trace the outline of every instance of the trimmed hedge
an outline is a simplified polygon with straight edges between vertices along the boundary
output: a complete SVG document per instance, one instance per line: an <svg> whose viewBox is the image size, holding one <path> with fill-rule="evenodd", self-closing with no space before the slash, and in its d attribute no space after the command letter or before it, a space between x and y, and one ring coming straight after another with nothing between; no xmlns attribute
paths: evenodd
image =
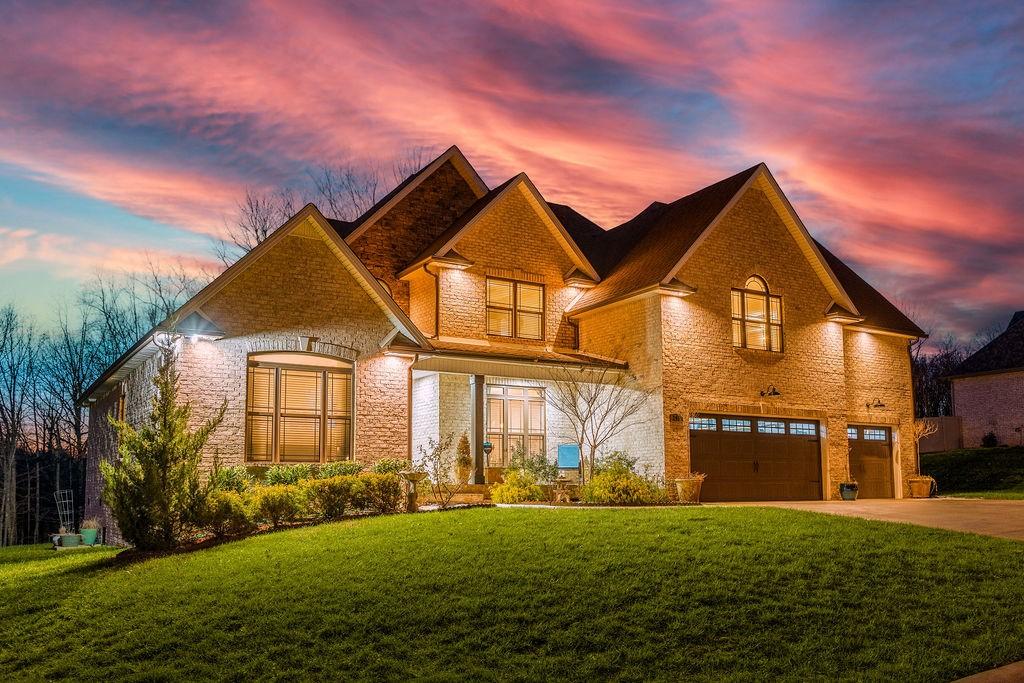
<svg viewBox="0 0 1024 683"><path fill-rule="evenodd" d="M1013 489L1024 487L1024 446L965 449L921 455L921 472L932 476L937 482L939 493L972 492Z"/></svg>

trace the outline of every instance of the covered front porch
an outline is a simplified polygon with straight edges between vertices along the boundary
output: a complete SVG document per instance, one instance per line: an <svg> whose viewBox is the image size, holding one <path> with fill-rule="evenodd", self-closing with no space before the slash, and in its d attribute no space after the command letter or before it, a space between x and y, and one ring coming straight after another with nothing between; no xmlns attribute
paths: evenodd
<svg viewBox="0 0 1024 683"><path fill-rule="evenodd" d="M498 354L477 349L449 348L433 355L419 357L412 365L410 439L413 461L419 460L421 446L425 450L430 439L438 441L452 434L454 445L464 433L468 437L473 465L472 484L483 485L499 481L503 470L511 465L515 456L544 457L547 462L559 464L560 474L575 477L579 464L579 453L571 420L559 410L554 395L568 370L585 374L600 368L606 373L612 364L616 371L625 371L624 366L586 357L548 351L526 349L515 354ZM611 447L630 449L629 435L624 435Z"/></svg>

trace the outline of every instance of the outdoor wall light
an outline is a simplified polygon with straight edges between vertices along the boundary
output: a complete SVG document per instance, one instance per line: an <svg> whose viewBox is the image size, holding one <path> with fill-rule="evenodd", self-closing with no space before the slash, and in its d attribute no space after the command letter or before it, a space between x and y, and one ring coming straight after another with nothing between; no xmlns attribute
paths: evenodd
<svg viewBox="0 0 1024 683"><path fill-rule="evenodd" d="M763 399L763 397L776 397L781 396L781 394L774 385L769 385L767 388L760 391L760 395Z"/></svg>
<svg viewBox="0 0 1024 683"><path fill-rule="evenodd" d="M882 402L877 397L871 402L865 404L866 409L870 410L874 408L876 409L885 408L886 404Z"/></svg>

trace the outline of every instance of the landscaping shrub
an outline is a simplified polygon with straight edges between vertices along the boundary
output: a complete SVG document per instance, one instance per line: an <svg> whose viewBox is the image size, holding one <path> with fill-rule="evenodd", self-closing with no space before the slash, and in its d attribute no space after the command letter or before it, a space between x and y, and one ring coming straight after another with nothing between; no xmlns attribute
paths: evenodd
<svg viewBox="0 0 1024 683"><path fill-rule="evenodd" d="M665 503L669 500L665 489L652 480L621 466L617 466L603 469L593 476L580 490L580 496L583 501L589 503L624 505L637 505Z"/></svg>
<svg viewBox="0 0 1024 683"><path fill-rule="evenodd" d="M383 513L394 513L400 510L403 492L399 476L394 473L367 473L359 476L364 488L364 496L363 503L370 509Z"/></svg>
<svg viewBox="0 0 1024 683"><path fill-rule="evenodd" d="M239 493L244 493L255 483L256 477L243 465L225 467L221 467L216 461L211 471L209 482L211 489L219 491L233 491Z"/></svg>
<svg viewBox="0 0 1024 683"><path fill-rule="evenodd" d="M295 464L293 465L275 465L267 469L264 475L262 483L267 486L286 485L293 485L303 480L313 478L316 473L313 466L309 464Z"/></svg>
<svg viewBox="0 0 1024 683"><path fill-rule="evenodd" d="M293 484L278 484L267 486L259 486L255 488L253 495L253 509L257 518L277 528L286 523L290 523L305 515L307 511L307 501L306 492L297 485Z"/></svg>
<svg viewBox="0 0 1024 683"><path fill-rule="evenodd" d="M342 475L320 479L307 480L303 482L312 512L319 517L326 520L336 520L343 517L347 508L352 501L353 493L359 494L362 484L356 476L350 475Z"/></svg>
<svg viewBox="0 0 1024 683"><path fill-rule="evenodd" d="M157 373L153 380L156 392L151 402L152 409L144 425L137 430L126 422L107 416L117 434L119 458L112 461L101 460L100 467L104 481L103 500L109 506L124 539L141 550L159 550L175 548L183 542L199 527L210 487L201 485L199 464L202 450L210 434L222 421L226 405L194 431L188 429L191 412L191 403L177 404L178 374L174 369L173 351L161 348L162 356Z"/></svg>
<svg viewBox="0 0 1024 683"><path fill-rule="evenodd" d="M540 501L545 499L544 494L534 475L521 469L510 469L505 472L503 483L495 485L491 488L491 500L496 503L518 503L526 501Z"/></svg>
<svg viewBox="0 0 1024 683"><path fill-rule="evenodd" d="M215 490L207 498L203 513L203 528L219 538L243 534L252 530L255 526L249 502L243 493L232 490Z"/></svg>
<svg viewBox="0 0 1024 683"><path fill-rule="evenodd" d="M987 448L993 448L998 446L998 440L996 434L992 431L990 431L984 435L981 441L981 446Z"/></svg>
<svg viewBox="0 0 1024 683"><path fill-rule="evenodd" d="M532 477L535 483L541 482L548 483L554 481L558 476L558 470L557 463L548 461L546 455L542 453L534 455L527 454L521 444L517 444L513 449L510 455L510 469L525 473Z"/></svg>
<svg viewBox="0 0 1024 683"><path fill-rule="evenodd" d="M324 479L342 476L351 476L356 475L362 472L364 468L362 464L352 461L335 461L321 464L316 468L315 477Z"/></svg>
<svg viewBox="0 0 1024 683"><path fill-rule="evenodd" d="M401 472L410 468L411 464L408 460L395 458L384 458L377 461L372 468L372 472L378 474L393 474L397 475Z"/></svg>
<svg viewBox="0 0 1024 683"><path fill-rule="evenodd" d="M580 490L580 496L583 501L589 503L623 505L639 505L664 503L668 501L668 493L656 479L636 473L637 459L630 457L626 451L614 451L596 461L593 476Z"/></svg>
<svg viewBox="0 0 1024 683"><path fill-rule="evenodd" d="M1024 447L1005 447L965 449L938 453L921 454L921 473L934 477L940 493L997 491L1024 488Z"/></svg>

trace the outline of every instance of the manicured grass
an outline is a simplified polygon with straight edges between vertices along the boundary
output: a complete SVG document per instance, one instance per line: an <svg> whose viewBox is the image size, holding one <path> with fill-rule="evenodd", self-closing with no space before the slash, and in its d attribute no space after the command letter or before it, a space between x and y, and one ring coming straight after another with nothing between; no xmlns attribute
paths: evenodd
<svg viewBox="0 0 1024 683"><path fill-rule="evenodd" d="M113 680L137 675L150 679L401 679L419 677L446 680L626 679L947 680L1024 658L1024 580L1024 544L944 531L778 509L721 507L630 510L485 509L375 518L269 534L196 552L125 565L104 550L57 554L39 549L4 551L0 573L0 675Z"/></svg>
<svg viewBox="0 0 1024 683"><path fill-rule="evenodd" d="M958 497L968 497L1002 499L1024 499L1024 446L964 449L921 455L921 471L936 478L940 494Z"/></svg>

